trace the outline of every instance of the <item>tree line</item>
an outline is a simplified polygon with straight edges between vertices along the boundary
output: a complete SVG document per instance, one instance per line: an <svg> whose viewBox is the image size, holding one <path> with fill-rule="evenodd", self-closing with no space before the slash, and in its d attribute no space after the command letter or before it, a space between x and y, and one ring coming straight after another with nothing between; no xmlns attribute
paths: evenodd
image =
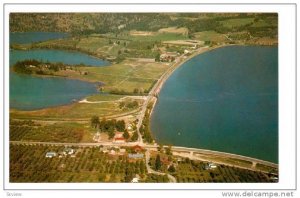
<svg viewBox="0 0 300 198"><path fill-rule="evenodd" d="M35 59L24 59L26 60L18 61L13 65L13 70L18 73L29 74L35 74L44 75L48 75L50 74L45 71L50 71L57 72L60 70L66 70L68 66L61 62L54 62L54 63L47 61L46 62L41 60L40 61ZM88 66L83 63L81 63L79 64L68 65L72 68L73 67L81 67Z"/></svg>
<svg viewBox="0 0 300 198"><path fill-rule="evenodd" d="M100 131L100 132L104 132L108 134L109 138L112 139L115 135L115 131L124 132L123 136L126 140L127 139L129 138L129 134L127 130L126 129L126 125L124 120L119 120L113 119L107 120L106 118L102 118L101 121L98 116L93 116L91 119L91 126L96 129Z"/></svg>
<svg viewBox="0 0 300 198"><path fill-rule="evenodd" d="M149 104L147 107L145 115L139 130L141 134L142 135L144 140L149 143L152 143L153 142L153 138L151 134L150 125L150 113L152 109L152 105L154 104Z"/></svg>

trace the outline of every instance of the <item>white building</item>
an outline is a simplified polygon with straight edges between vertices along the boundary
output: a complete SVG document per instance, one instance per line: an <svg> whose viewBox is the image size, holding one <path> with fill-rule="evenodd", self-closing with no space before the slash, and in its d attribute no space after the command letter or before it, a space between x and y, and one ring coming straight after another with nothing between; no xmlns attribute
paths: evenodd
<svg viewBox="0 0 300 198"><path fill-rule="evenodd" d="M139 182L139 178L135 177L134 177L131 182L132 183L138 183Z"/></svg>
<svg viewBox="0 0 300 198"><path fill-rule="evenodd" d="M51 158L56 156L57 155L56 152L47 152L45 156L47 158Z"/></svg>
<svg viewBox="0 0 300 198"><path fill-rule="evenodd" d="M63 152L65 156L66 155L71 155L75 153L75 150L71 148L65 148Z"/></svg>
<svg viewBox="0 0 300 198"><path fill-rule="evenodd" d="M209 163L208 164L207 169L213 169L217 168L217 165L211 162Z"/></svg>

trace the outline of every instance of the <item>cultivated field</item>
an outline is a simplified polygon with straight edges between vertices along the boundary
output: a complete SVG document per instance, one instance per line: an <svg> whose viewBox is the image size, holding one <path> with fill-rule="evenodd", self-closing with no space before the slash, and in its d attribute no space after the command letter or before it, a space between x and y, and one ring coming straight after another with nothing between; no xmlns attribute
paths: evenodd
<svg viewBox="0 0 300 198"><path fill-rule="evenodd" d="M129 147L125 147L125 153L120 152L121 147L115 148L108 148L106 153L99 147L73 147L75 154L69 155L61 154L65 147L61 146L25 145L18 145L10 144L10 182L130 182L134 177L138 177L140 182L150 182L154 183L161 182L169 182L168 178L165 174L160 175L148 174L145 163L145 158L137 159L130 159L127 152L131 152ZM175 177L178 183L195 182L199 183L216 182L272 182L271 175L259 172L252 171L224 165L218 165L213 168L208 168L209 162L191 160L187 158L178 158L174 156L161 153L153 153L149 163L153 168L157 167L160 170L164 170ZM45 158L46 152L57 152L57 156L50 158ZM159 164L156 159L158 154L160 157Z"/></svg>

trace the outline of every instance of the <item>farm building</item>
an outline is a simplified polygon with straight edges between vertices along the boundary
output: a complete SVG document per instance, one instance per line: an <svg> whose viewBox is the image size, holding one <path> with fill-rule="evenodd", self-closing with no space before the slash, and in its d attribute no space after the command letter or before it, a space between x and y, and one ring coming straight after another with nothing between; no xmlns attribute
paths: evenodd
<svg viewBox="0 0 300 198"><path fill-rule="evenodd" d="M179 56L179 53L175 52L167 52L165 53L164 53L160 55L160 61L165 62L170 62L174 61L177 56Z"/></svg>

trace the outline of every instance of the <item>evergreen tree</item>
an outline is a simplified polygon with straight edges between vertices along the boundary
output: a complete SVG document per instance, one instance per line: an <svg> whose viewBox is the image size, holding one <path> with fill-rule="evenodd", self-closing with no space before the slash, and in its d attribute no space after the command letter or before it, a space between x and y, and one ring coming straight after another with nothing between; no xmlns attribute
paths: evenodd
<svg viewBox="0 0 300 198"><path fill-rule="evenodd" d="M131 139L132 141L136 141L138 139L138 135L137 131L135 131L132 136Z"/></svg>
<svg viewBox="0 0 300 198"><path fill-rule="evenodd" d="M119 131L124 131L125 129L125 121L123 120L118 120L120 121L116 121L116 129Z"/></svg>
<svg viewBox="0 0 300 198"><path fill-rule="evenodd" d="M129 138L129 134L127 130L125 130L123 136L126 140L127 139Z"/></svg>
<svg viewBox="0 0 300 198"><path fill-rule="evenodd" d="M155 165L155 170L160 170L161 166L161 164L160 155L158 155L156 156Z"/></svg>
<svg viewBox="0 0 300 198"><path fill-rule="evenodd" d="M91 125L94 129L95 128L99 127L100 123L99 117L97 116L93 116L91 119Z"/></svg>
<svg viewBox="0 0 300 198"><path fill-rule="evenodd" d="M169 172L174 173L176 171L174 165L171 165L168 169Z"/></svg>

